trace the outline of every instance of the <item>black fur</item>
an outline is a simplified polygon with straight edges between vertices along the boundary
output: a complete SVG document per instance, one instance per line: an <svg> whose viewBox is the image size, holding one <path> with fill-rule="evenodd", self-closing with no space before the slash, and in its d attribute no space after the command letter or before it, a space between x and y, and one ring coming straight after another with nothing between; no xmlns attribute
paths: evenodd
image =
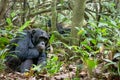
<svg viewBox="0 0 120 80"><path fill-rule="evenodd" d="M49 35L44 31L40 29L32 29L34 30L30 30L24 31L24 34L21 34L15 38L15 39L10 42L9 51L10 54L6 57L6 62L5 62L7 66L11 69L15 71L26 72L24 71L29 70L32 65L33 64L37 64L35 65L42 64L42 62L44 66L46 63L46 58L47 56L46 51L45 53L48 43L49 39Z"/></svg>
<svg viewBox="0 0 120 80"><path fill-rule="evenodd" d="M56 23L56 26L57 30L59 33L64 35L65 34L70 34L71 30L70 28L64 28L62 24L63 23ZM51 28L52 27L51 22L51 20L48 20L48 22L46 24L47 27Z"/></svg>

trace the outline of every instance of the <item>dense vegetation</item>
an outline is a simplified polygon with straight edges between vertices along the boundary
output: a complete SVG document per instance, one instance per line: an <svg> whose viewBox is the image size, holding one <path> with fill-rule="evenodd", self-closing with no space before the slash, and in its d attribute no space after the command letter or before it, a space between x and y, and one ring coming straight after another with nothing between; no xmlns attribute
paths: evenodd
<svg viewBox="0 0 120 80"><path fill-rule="evenodd" d="M0 0L0 63L0 78L3 80L22 79L26 80L27 79L34 79L57 80L120 80L120 1L118 0L64 0ZM10 42L10 40L14 37L20 32L26 29L28 30L34 28L40 28L48 32L51 36L50 40L49 41L50 46L48 50L47 66L42 69L39 66L33 65L33 68L28 72L23 74L6 71L6 65L4 64L5 58L5 56L9 54L6 46L8 46ZM72 31L64 34L60 34L56 28L56 24L60 24L63 28L68 28ZM48 27L48 21L51 20L51 27ZM83 4L81 3L85 3L85 5ZM36 71L38 72L33 72Z"/></svg>

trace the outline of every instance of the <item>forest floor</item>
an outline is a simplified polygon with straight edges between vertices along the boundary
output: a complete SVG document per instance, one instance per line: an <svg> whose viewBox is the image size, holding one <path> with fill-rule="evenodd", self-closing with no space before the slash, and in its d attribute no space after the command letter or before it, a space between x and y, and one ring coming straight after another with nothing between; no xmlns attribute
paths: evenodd
<svg viewBox="0 0 120 80"><path fill-rule="evenodd" d="M77 71L77 68L75 64L72 64L68 65L64 64L60 69L60 71L53 75L52 75L48 73L47 74L45 70L41 73L37 74L39 73L35 73L31 70L30 72L23 73L15 72L8 72L6 71L0 72L0 80L98 80L95 78L90 79L88 74L87 70L85 70Z"/></svg>
<svg viewBox="0 0 120 80"><path fill-rule="evenodd" d="M0 80L120 80L120 77L117 76L113 78L109 76L109 73L105 72L107 73L102 73L101 69L103 64L102 64L98 67L95 69L94 69L93 73L90 74L88 70L85 68L80 71L79 72L77 68L74 64L66 65L67 64L63 65L60 69L60 71L53 75L50 75L44 71L43 72L38 74L39 73L35 73L31 70L32 71L24 73L14 72L5 72L5 71L1 73L0 74Z"/></svg>

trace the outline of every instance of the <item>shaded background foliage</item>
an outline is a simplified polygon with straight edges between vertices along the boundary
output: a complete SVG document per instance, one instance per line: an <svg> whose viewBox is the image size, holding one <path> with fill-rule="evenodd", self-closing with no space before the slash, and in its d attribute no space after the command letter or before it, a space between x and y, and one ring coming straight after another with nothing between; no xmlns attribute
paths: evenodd
<svg viewBox="0 0 120 80"><path fill-rule="evenodd" d="M6 50L6 46L13 37L17 35L17 33L25 29L40 28L41 28L48 32L52 35L50 41L50 43L53 48L53 49L48 55L49 59L46 69L48 69L47 72L51 76L59 72L61 67L65 64L67 65L64 67L68 67L71 64L77 67L77 71L75 71L76 75L73 77L77 79L81 78L81 74L79 73L85 72L86 75L87 73L87 78L92 79L92 78L101 79L105 79L103 78L110 80L114 79L118 80L120 75L120 1L118 0L79 0L82 1L76 0L23 0L0 0L0 58L1 62L4 62L4 56L5 58L7 52ZM52 29L48 30L47 24L48 20L52 20L52 28L56 28L56 23L61 23L63 27L72 29L73 31L65 37L65 36L59 34L58 31L56 34L57 29ZM0 68L2 71L5 66L4 63L0 63ZM75 3L80 3L82 2L85 3L85 6L82 4L80 5ZM78 22L77 26L73 23L77 21L78 21ZM80 9L80 7L85 7L85 8L85 12L84 9ZM79 21L81 19L81 15L83 18L83 20ZM73 44L71 41L72 39L75 39L75 41L73 40ZM39 70L36 65L35 69ZM80 14L82 11L83 15ZM78 19L75 18L77 15ZM65 69L69 71L70 67L69 69ZM78 6L78 8L75 7Z"/></svg>

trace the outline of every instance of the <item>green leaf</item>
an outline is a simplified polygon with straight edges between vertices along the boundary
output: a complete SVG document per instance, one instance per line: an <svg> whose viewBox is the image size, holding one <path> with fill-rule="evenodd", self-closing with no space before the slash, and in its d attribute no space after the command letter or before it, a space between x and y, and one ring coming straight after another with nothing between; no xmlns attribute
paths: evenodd
<svg viewBox="0 0 120 80"><path fill-rule="evenodd" d="M97 41L94 39L91 40L91 41L94 45L97 44Z"/></svg>
<svg viewBox="0 0 120 80"><path fill-rule="evenodd" d="M114 58L114 59L119 57L120 59L120 53L116 53L113 58Z"/></svg>
<svg viewBox="0 0 120 80"><path fill-rule="evenodd" d="M116 63L108 59L102 59L105 61L112 64L116 64Z"/></svg>
<svg viewBox="0 0 120 80"><path fill-rule="evenodd" d="M6 21L8 24L9 25L13 24L12 23L11 19L9 18L7 18Z"/></svg>
<svg viewBox="0 0 120 80"><path fill-rule="evenodd" d="M72 46L66 45L68 44L63 43L64 46L70 50L72 49Z"/></svg>
<svg viewBox="0 0 120 80"><path fill-rule="evenodd" d="M5 37L0 37L0 44L4 44L9 42L9 40Z"/></svg>
<svg viewBox="0 0 120 80"><path fill-rule="evenodd" d="M12 18L16 15L15 12L12 12L11 15Z"/></svg>
<svg viewBox="0 0 120 80"><path fill-rule="evenodd" d="M0 51L0 59L5 59L5 58L7 54L8 49L4 49Z"/></svg>
<svg viewBox="0 0 120 80"><path fill-rule="evenodd" d="M116 22L112 20L111 21L111 25L113 26L117 26Z"/></svg>
<svg viewBox="0 0 120 80"><path fill-rule="evenodd" d="M30 25L30 21L25 22L23 25L22 25L18 31L23 31L23 29L24 29Z"/></svg>
<svg viewBox="0 0 120 80"><path fill-rule="evenodd" d="M91 51L93 49L88 45L84 45L87 49Z"/></svg>
<svg viewBox="0 0 120 80"><path fill-rule="evenodd" d="M83 30L79 30L78 35L82 35L84 32Z"/></svg>
<svg viewBox="0 0 120 80"><path fill-rule="evenodd" d="M49 41L51 45L54 41L55 39L55 38L54 34L51 35L53 36L51 36Z"/></svg>
<svg viewBox="0 0 120 80"><path fill-rule="evenodd" d="M57 55L56 57L55 55L52 60L55 61L59 60L58 59Z"/></svg>
<svg viewBox="0 0 120 80"><path fill-rule="evenodd" d="M92 71L92 69L94 69L97 65L97 60L93 59L91 59L87 58L86 61L87 66L90 71Z"/></svg>

